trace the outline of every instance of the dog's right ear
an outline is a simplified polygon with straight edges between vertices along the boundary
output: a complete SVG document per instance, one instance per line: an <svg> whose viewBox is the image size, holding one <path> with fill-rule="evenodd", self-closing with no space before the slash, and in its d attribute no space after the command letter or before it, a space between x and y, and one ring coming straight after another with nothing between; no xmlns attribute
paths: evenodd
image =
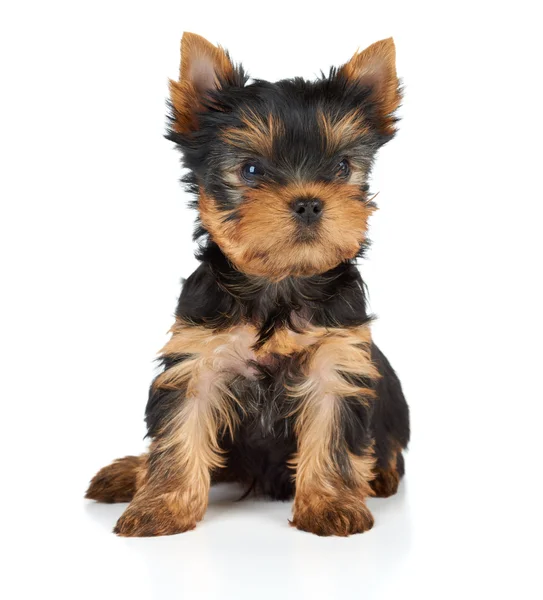
<svg viewBox="0 0 543 600"><path fill-rule="evenodd" d="M185 134L198 129L198 114L205 110L205 99L208 92L220 88L224 82L234 82L235 68L228 55L221 47L215 46L202 37L194 33L184 32L181 42L181 57L180 78L179 82L170 80L170 91L173 110L173 129L177 132Z"/></svg>

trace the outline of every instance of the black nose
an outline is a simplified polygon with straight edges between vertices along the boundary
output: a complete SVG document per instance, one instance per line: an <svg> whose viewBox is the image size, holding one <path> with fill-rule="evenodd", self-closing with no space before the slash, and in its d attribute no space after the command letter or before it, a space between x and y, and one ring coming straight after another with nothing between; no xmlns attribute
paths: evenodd
<svg viewBox="0 0 543 600"><path fill-rule="evenodd" d="M317 198L301 198L294 201L291 206L293 212L298 220L308 225L315 223L320 219L323 209L323 204L321 200Z"/></svg>

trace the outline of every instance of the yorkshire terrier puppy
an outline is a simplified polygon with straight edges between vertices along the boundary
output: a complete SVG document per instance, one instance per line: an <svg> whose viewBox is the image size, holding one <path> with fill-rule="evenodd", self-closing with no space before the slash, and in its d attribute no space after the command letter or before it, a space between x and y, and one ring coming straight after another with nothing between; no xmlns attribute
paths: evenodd
<svg viewBox="0 0 543 600"><path fill-rule="evenodd" d="M113 530L121 536L152 536L174 534L193 529L204 515L212 482L239 481L249 489L280 501L294 497L292 526L315 534L344 536L369 530L374 522L365 500L369 496L388 497L396 492L405 468L402 452L409 441L409 413L399 380L385 356L372 341L364 284L354 262L367 247L367 222L375 207L368 192L368 179L376 151L394 137L401 94L395 67L395 48L391 38L376 43L314 82L298 78L271 82L249 79L241 66L233 63L227 52L195 34L185 33L181 43L180 81L171 81L171 126L167 136L182 152L188 189L195 194L194 207L198 210L199 268L184 282L170 339L161 351L162 371L152 382L145 416L151 445L147 454L119 459L96 474L85 496L103 502L131 502Z"/></svg>

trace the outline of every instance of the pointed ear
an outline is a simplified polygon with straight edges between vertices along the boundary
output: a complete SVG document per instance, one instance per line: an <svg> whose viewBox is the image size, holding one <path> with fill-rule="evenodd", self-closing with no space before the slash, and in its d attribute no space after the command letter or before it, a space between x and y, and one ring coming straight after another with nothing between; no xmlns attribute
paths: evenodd
<svg viewBox="0 0 543 600"><path fill-rule="evenodd" d="M375 43L363 51L355 53L351 60L338 69L338 73L349 81L371 88L371 98L377 107L383 130L387 133L393 133L395 120L392 115L399 105L401 100L401 93L395 65L395 46L392 37Z"/></svg>
<svg viewBox="0 0 543 600"><path fill-rule="evenodd" d="M198 129L197 114L204 109L204 100L209 91L220 88L222 83L233 78L234 67L226 52L222 48L215 46L202 37L194 33L184 32L181 42L181 57L180 78L178 82L170 80L170 89L171 99L174 111L174 121L173 126L176 131L182 133L186 133Z"/></svg>

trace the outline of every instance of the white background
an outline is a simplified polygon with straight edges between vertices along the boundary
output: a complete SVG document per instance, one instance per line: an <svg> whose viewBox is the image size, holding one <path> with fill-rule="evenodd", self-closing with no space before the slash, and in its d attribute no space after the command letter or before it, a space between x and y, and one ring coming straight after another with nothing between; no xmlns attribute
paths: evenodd
<svg viewBox="0 0 543 600"><path fill-rule="evenodd" d="M541 33L535 2L266 2L93 2L4 2L0 14L0 168L2 287L1 297L2 395L2 598L119 599L312 598L541 598L541 435L543 419L541 381L541 230L542 226ZM372 251L360 267L371 292L371 307L379 316L373 335L400 374L412 411L412 443L407 459L407 476L396 498L369 501L377 523L371 532L346 539L316 537L288 527L291 503L235 502L239 488L215 489L207 516L195 531L164 539L119 539L110 532L124 505L100 506L82 499L90 476L114 458L145 450L143 416L155 353L166 340L182 278L196 267L190 238L194 216L185 206L188 198L179 185L179 157L163 136L168 77L177 77L182 30L194 31L227 48L254 76L271 80L298 75L309 77L348 60L356 49L393 34L406 93L399 136L380 153L372 184L381 209L371 221Z"/></svg>

